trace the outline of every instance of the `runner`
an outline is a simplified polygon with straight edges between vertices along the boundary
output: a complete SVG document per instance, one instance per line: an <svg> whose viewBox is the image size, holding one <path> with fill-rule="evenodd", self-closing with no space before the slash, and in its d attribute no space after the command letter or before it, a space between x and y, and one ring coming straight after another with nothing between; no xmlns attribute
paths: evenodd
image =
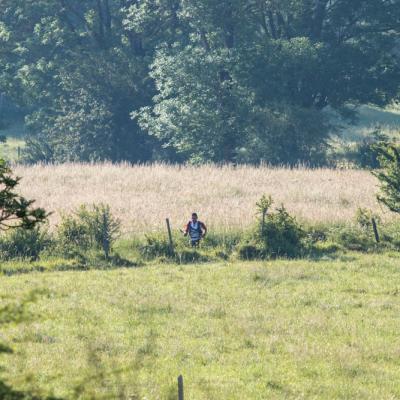
<svg viewBox="0 0 400 400"><path fill-rule="evenodd" d="M207 232L207 229L204 223L198 220L198 216L197 213L192 213L192 218L187 224L185 228L184 235L185 237L189 235L190 239L190 243L192 247L198 247L201 240L201 239L205 237Z"/></svg>

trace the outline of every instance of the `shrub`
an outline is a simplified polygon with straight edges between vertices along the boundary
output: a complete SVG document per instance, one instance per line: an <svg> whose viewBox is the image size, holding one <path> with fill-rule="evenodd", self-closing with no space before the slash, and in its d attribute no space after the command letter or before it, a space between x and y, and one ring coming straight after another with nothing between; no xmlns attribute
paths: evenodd
<svg viewBox="0 0 400 400"><path fill-rule="evenodd" d="M364 252L371 251L376 249L376 243L370 235L366 233L364 229L361 228L354 225L347 226L339 226L331 227L328 233L328 237L330 241L336 243L344 248L348 250L355 251L360 251Z"/></svg>
<svg viewBox="0 0 400 400"><path fill-rule="evenodd" d="M52 241L50 236L46 230L37 228L27 230L22 228L12 229L0 236L0 257L2 260L21 259L37 260L42 252L51 245Z"/></svg>
<svg viewBox="0 0 400 400"><path fill-rule="evenodd" d="M91 243L88 228L85 224L74 215L63 215L60 223L57 228L56 237L56 245L54 251L58 254L69 259L79 257L83 257L81 253L89 250Z"/></svg>
<svg viewBox="0 0 400 400"><path fill-rule="evenodd" d="M238 248L238 253L240 258L249 259L271 257L288 257L292 258L298 256L302 253L303 247L302 239L305 237L305 233L301 228L294 217L287 212L283 205L271 213L269 210L273 203L272 198L264 195L257 204L257 209L259 216L255 229L249 235L249 237L244 239Z"/></svg>
<svg viewBox="0 0 400 400"><path fill-rule="evenodd" d="M262 249L260 249L259 245L250 241L244 241L238 245L237 251L240 259L248 260L252 260L256 259L261 258L263 254Z"/></svg>
<svg viewBox="0 0 400 400"><path fill-rule="evenodd" d="M165 235L159 234L157 233L145 234L145 243L140 246L140 254L146 259L154 258L159 257L165 256L167 257L171 256L171 251L169 243Z"/></svg>
<svg viewBox="0 0 400 400"><path fill-rule="evenodd" d="M82 206L71 215L64 215L57 229L57 246L58 252L67 257L75 257L91 249L102 250L106 259L108 260L112 246L119 234L120 226L120 221L112 216L110 209L108 205L101 204L99 205L94 205L90 208L85 205Z"/></svg>
<svg viewBox="0 0 400 400"><path fill-rule="evenodd" d="M267 220L263 231L261 231L260 240L263 245L265 253L274 257L280 256L293 257L300 255L302 248L302 238L306 235L298 224L295 218L290 215L283 206L277 208L275 213L271 213L267 216Z"/></svg>
<svg viewBox="0 0 400 400"><path fill-rule="evenodd" d="M366 231L372 231L372 222L373 218L377 223L381 221L380 217L371 210L363 208L358 208L356 212L355 218L356 222L360 227Z"/></svg>
<svg viewBox="0 0 400 400"><path fill-rule="evenodd" d="M77 214L78 218L87 229L89 239L92 245L102 250L106 259L108 260L111 249L111 247L120 233L120 228L121 224L119 220L113 217L109 206L105 204L94 205L94 204L90 210L87 206L81 206Z"/></svg>

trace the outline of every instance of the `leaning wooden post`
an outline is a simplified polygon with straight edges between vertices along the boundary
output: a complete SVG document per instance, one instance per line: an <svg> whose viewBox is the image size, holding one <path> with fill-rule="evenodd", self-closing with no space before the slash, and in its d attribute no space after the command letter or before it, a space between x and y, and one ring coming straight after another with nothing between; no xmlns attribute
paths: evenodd
<svg viewBox="0 0 400 400"><path fill-rule="evenodd" d="M172 235L170 223L169 218L166 218L167 229L168 231L169 242L170 250L171 254L174 254L174 248Z"/></svg>
<svg viewBox="0 0 400 400"><path fill-rule="evenodd" d="M183 378L181 374L178 378L178 400L184 400L184 395L183 382Z"/></svg>
<svg viewBox="0 0 400 400"><path fill-rule="evenodd" d="M379 243L380 241L380 239L378 231L376 222L375 218L372 218L371 220L374 234L376 242Z"/></svg>

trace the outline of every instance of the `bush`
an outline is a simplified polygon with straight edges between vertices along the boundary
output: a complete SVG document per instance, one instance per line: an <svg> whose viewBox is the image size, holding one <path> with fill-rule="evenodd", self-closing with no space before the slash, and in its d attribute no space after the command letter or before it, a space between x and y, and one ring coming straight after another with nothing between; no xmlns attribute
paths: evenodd
<svg viewBox="0 0 400 400"><path fill-rule="evenodd" d="M170 247L168 239L162 234L153 233L151 234L145 234L145 243L140 246L140 254L146 259L161 257L168 257L172 256Z"/></svg>
<svg viewBox="0 0 400 400"><path fill-rule="evenodd" d="M0 257L3 261L14 259L22 259L37 260L42 252L52 244L52 241L50 236L46 230L36 227L35 229L27 230L22 228L12 229L4 233L0 237Z"/></svg>
<svg viewBox="0 0 400 400"><path fill-rule="evenodd" d="M363 229L357 226L353 225L354 226L348 225L350 226L338 226L330 228L328 232L328 237L330 241L336 243L344 248L348 250L366 252L376 250L377 245L374 239Z"/></svg>
<svg viewBox="0 0 400 400"><path fill-rule="evenodd" d="M255 259L262 258L263 252L261 248L257 244L253 243L250 241L245 241L241 243L238 246L237 250L239 258L245 260L253 260Z"/></svg>
<svg viewBox="0 0 400 400"><path fill-rule="evenodd" d="M93 205L91 209L86 206L81 206L77 214L79 219L87 229L89 239L92 245L102 250L106 259L108 260L112 244L114 243L120 232L120 228L121 224L119 220L113 217L109 206L104 204L100 204L98 205Z"/></svg>
<svg viewBox="0 0 400 400"><path fill-rule="evenodd" d="M68 258L73 258L82 254L82 252L86 252L90 249L102 250L106 259L108 260L112 246L119 234L120 226L120 221L112 216L109 205L99 204L101 205L94 205L90 208L85 205L82 206L71 215L66 215L62 216L62 220L57 229L57 252Z"/></svg>
<svg viewBox="0 0 400 400"><path fill-rule="evenodd" d="M274 213L268 212L273 202L271 197L263 196L257 204L257 208L259 216L255 229L249 235L238 247L238 254L240 258L248 259L274 257L287 257L292 258L301 255L303 249L303 245L302 241L305 236L305 233L294 218L287 212L283 205L277 209Z"/></svg>
<svg viewBox="0 0 400 400"><path fill-rule="evenodd" d="M90 247L91 243L88 228L80 219L73 215L63 215L60 223L57 228L56 237L56 243L54 252L68 259L79 257L83 257L81 252L86 252Z"/></svg>
<svg viewBox="0 0 400 400"><path fill-rule="evenodd" d="M262 243L265 253L274 257L283 256L292 258L300 255L302 248L302 240L305 235L304 232L298 224L295 218L290 215L282 205L281 207L276 209L276 212L268 215L263 231L260 232L260 242Z"/></svg>

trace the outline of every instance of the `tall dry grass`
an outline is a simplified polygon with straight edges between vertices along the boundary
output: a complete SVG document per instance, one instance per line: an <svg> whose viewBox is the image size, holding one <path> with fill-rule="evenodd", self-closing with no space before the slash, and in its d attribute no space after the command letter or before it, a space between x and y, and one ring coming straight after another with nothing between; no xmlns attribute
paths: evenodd
<svg viewBox="0 0 400 400"><path fill-rule="evenodd" d="M366 207L379 211L380 209L375 199L377 184L376 180L369 172L353 170L308 169L304 168L294 169L242 166L236 168L229 166L220 167L212 166L191 167L161 165L141 166L102 164L65 164L52 166L41 165L16 167L15 172L23 178L20 187L21 192L29 198L37 199L37 204L54 213L51 218L51 224L57 223L61 212L71 210L84 203L93 203L104 202L110 204L114 213L122 220L126 231L141 232L163 228L165 217L169 217L174 227L182 226L188 219L192 211L197 211L202 219L215 229L243 228L251 224L254 218L255 203L264 192L273 196L276 206L283 202L288 210L300 219L315 222L349 221L353 218L357 207Z"/></svg>

